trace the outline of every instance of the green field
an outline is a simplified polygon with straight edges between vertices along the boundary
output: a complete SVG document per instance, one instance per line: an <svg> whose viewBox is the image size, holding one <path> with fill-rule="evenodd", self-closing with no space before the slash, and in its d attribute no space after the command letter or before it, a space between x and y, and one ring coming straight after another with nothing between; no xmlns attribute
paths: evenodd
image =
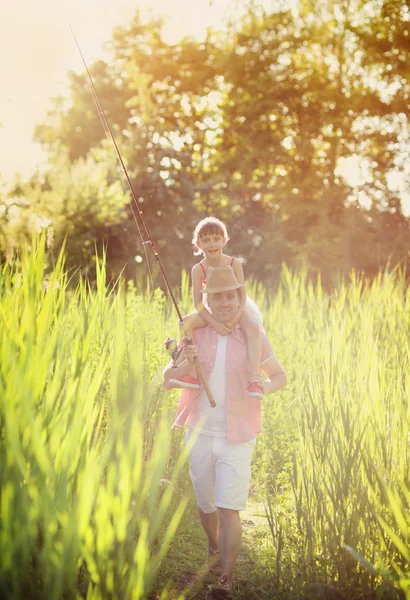
<svg viewBox="0 0 410 600"><path fill-rule="evenodd" d="M179 392L166 393L161 387L161 372L168 360L163 344L166 337L177 335L177 319L170 303L160 290L151 291L120 283L107 286L103 264L98 267L95 287L82 281L74 288L61 258L48 276L41 242L35 252L24 254L15 266L4 265L0 274L0 486L0 599L90 599L207 598L209 576L201 576L199 554L205 546L194 516L194 505L180 431L170 430ZM321 599L326 598L410 598L410 294L403 272L393 270L368 281L354 274L329 292L303 274L282 269L281 279L272 290L255 285L249 291L264 311L266 331L289 378L285 390L263 400L264 432L258 439L243 553L238 564L237 598ZM183 313L191 309L188 279L184 274L178 293Z"/></svg>

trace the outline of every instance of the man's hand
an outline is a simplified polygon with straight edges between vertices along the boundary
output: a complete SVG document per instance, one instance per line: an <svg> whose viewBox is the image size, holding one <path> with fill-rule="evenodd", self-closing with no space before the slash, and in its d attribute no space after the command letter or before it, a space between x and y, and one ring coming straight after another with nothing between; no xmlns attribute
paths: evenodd
<svg viewBox="0 0 410 600"><path fill-rule="evenodd" d="M269 394L272 393L272 384L271 380L265 380L263 376L261 375L257 375L259 376L252 377L250 381L255 383L261 387L265 396Z"/></svg>
<svg viewBox="0 0 410 600"><path fill-rule="evenodd" d="M249 380L253 383L255 383L258 385L265 391L265 387L266 381L262 375L258 375L253 377Z"/></svg>
<svg viewBox="0 0 410 600"><path fill-rule="evenodd" d="M188 345L186 346L185 346L183 351L188 361L192 364L196 358L198 358L199 353L198 352L198 347L195 345Z"/></svg>

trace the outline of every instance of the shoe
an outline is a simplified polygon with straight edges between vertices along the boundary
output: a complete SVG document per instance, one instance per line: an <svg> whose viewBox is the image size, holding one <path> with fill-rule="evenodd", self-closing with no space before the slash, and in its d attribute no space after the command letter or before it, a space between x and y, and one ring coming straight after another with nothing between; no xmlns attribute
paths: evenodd
<svg viewBox="0 0 410 600"><path fill-rule="evenodd" d="M255 398L262 399L264 395L263 390L263 388L255 382L250 382L247 388L247 394L250 396Z"/></svg>
<svg viewBox="0 0 410 600"><path fill-rule="evenodd" d="M209 545L208 547L208 566L209 572L217 576L221 576L221 562L220 551L218 550L213 550Z"/></svg>
<svg viewBox="0 0 410 600"><path fill-rule="evenodd" d="M230 591L230 585L228 584L226 575L222 574L218 579L218 583L212 586L212 598L220 600L231 600L232 598Z"/></svg>
<svg viewBox="0 0 410 600"><path fill-rule="evenodd" d="M190 375L186 375L178 378L172 379L169 380L169 384L170 384L177 388L190 389L198 389L200 388L198 380Z"/></svg>

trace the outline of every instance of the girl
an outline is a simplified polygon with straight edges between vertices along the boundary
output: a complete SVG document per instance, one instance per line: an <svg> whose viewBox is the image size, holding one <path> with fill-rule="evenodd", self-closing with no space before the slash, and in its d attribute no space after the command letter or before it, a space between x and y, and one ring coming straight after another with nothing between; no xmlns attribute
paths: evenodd
<svg viewBox="0 0 410 600"><path fill-rule="evenodd" d="M260 379L261 348L260 331L262 323L262 315L254 302L247 298L244 285L240 289L240 304L238 313L235 319L226 325L217 321L203 305L201 290L205 288L206 282L206 275L208 267L219 267L230 265L234 271L238 282L244 284L244 275L241 261L222 252L229 238L225 224L215 217L207 217L199 222L195 229L192 242L197 248L196 255L203 254L204 258L192 268L191 273L194 304L197 312L185 317L181 333L184 334L189 329L204 327L208 324L212 325L219 334L225 336L230 334L238 322L246 335L251 375L247 391L250 396L258 398L263 398L263 388L259 385ZM178 387L199 389L198 381L191 376L186 376L174 381Z"/></svg>

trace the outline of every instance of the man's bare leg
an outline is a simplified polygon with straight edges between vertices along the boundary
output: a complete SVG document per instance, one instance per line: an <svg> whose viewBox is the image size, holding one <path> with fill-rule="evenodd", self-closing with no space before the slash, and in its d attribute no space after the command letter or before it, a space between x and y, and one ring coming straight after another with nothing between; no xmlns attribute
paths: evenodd
<svg viewBox="0 0 410 600"><path fill-rule="evenodd" d="M239 511L221 508L218 508L219 522L219 546L221 555L222 573L226 575L228 584L232 582L234 568L237 560L241 543L242 533L242 526Z"/></svg>
<svg viewBox="0 0 410 600"><path fill-rule="evenodd" d="M198 506L198 514L202 525L208 538L208 542L209 546L212 550L216 552L219 548L218 541L218 511L216 510L210 513L204 513Z"/></svg>

